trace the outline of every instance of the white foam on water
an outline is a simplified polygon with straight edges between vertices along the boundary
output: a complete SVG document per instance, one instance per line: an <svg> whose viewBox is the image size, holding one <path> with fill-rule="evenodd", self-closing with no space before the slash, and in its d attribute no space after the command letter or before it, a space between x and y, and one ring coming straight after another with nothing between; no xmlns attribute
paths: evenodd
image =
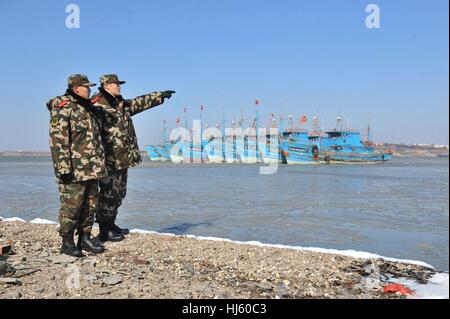
<svg viewBox="0 0 450 319"><path fill-rule="evenodd" d="M294 246L278 244L270 244L262 243L258 241L249 241L245 242L241 241L234 241L229 239L212 237L206 237L189 235L186 237L204 240L225 241L238 244L246 244L258 246L263 247L270 247L284 249L290 249L302 251L307 251L330 254L334 254L360 259L376 259L381 258L387 261L397 262L409 264L413 264L425 267L435 269L431 265L421 261L405 259L398 259L379 255L367 252L352 250L341 250L324 248L314 247L310 247Z"/></svg>
<svg viewBox="0 0 450 319"><path fill-rule="evenodd" d="M225 242L263 247L269 247L283 249L288 249L340 255L360 259L375 259L382 258L387 261L398 262L408 264L413 264L435 269L430 265L422 261L403 259L390 258L367 252L352 250L342 250L312 247L293 246L277 244L268 244L257 241L237 241L225 238L191 235L180 235L192 239L201 240L220 241ZM410 280L404 279L392 279L391 281L403 284L414 291L414 295L408 298L433 299L449 299L449 273L436 273L427 284L420 284ZM175 234L167 233L162 233L140 229L132 229L129 233L142 234L150 234L173 237L180 236ZM45 219L37 218L29 222L36 224L56 224L58 223ZM5 222L27 222L19 217L6 218L0 217L0 221Z"/></svg>
<svg viewBox="0 0 450 319"><path fill-rule="evenodd" d="M27 222L27 221L18 217L12 217L10 218L6 218L2 219L2 222Z"/></svg>
<svg viewBox="0 0 450 319"><path fill-rule="evenodd" d="M351 250L341 250L324 248L314 247L291 246L287 245L277 244L272 244L262 243L258 241L237 241L225 238L204 236L188 235L181 235L188 238L200 240L220 241L233 243L238 244L242 244L258 246L263 247L269 247L285 249L290 249L304 251L341 255L354 258L363 259L376 259L381 258L387 261L397 262L417 265L425 267L434 269L434 267L424 262L416 260L402 259L398 259L379 255L367 252ZM133 229L129 232L133 233L144 234L151 234L167 236L180 236L175 234L167 233L159 233L155 231L150 231L139 229Z"/></svg>
<svg viewBox="0 0 450 319"><path fill-rule="evenodd" d="M391 278L391 282L399 283L410 289L414 291L413 295L409 296L408 295L408 299L449 299L449 273L437 273L429 279L427 284L420 284L414 281L403 278Z"/></svg>
<svg viewBox="0 0 450 319"><path fill-rule="evenodd" d="M50 220L38 218L31 220L30 223L35 224L46 224L53 225L57 225L59 224L55 222Z"/></svg>
<svg viewBox="0 0 450 319"><path fill-rule="evenodd" d="M154 231L151 231L139 229L132 229L131 228L130 233L143 234L151 234L165 236L173 237L180 236L175 234L169 233L162 233Z"/></svg>
<svg viewBox="0 0 450 319"><path fill-rule="evenodd" d="M449 299L449 273L437 273L430 279L428 284L424 285L421 285L414 282L412 288L415 292L415 298L440 299Z"/></svg>
<svg viewBox="0 0 450 319"><path fill-rule="evenodd" d="M181 235L184 237L200 240L220 241L238 244L252 245L262 247L270 247L282 249L289 249L339 255L360 259L376 259L381 258L387 261L404 263L407 264L412 264L434 269L430 264L418 260L400 259L383 256L367 252L352 250L342 250L312 247L293 246L277 244L267 244L256 241L249 241L245 242L241 241L236 241L225 238L201 236L189 235ZM439 298L444 299L449 299L449 275L446 273L437 273L431 278L427 284L422 284L409 280L404 279L395 281L404 284L416 292L411 298L430 299L435 299ZM150 231L139 229L133 229L129 232L140 234L152 234L166 236L178 236L178 235L167 233L159 233L155 231Z"/></svg>

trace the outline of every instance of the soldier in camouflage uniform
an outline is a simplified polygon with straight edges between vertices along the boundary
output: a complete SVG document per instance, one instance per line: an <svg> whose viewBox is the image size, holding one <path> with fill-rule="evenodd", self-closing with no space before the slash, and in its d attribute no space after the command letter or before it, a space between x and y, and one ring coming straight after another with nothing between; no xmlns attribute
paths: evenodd
<svg viewBox="0 0 450 319"><path fill-rule="evenodd" d="M98 202L98 179L106 177L105 154L101 139L100 126L100 116L89 100L90 87L97 84L90 83L86 75L76 74L68 77L68 88L64 95L53 98L46 104L50 113L49 139L52 159L60 193L60 205L59 217L60 227L59 232L62 237L61 253L79 257L83 256L82 250L97 253L103 252L104 248L101 244L91 240L91 231ZM76 229L78 234L78 245L74 244L74 233Z"/></svg>
<svg viewBox="0 0 450 319"><path fill-rule="evenodd" d="M101 86L98 93L92 97L91 102L103 113L102 134L106 157L106 164L108 176L100 180L99 208L97 212L96 220L100 227L99 240L104 241L119 241L125 239L124 235L128 234L128 229L122 229L115 224L118 211L126 194L128 168L138 165L142 161L132 120L132 116L163 103L165 98L170 98L175 91L154 92L131 99L124 99L120 94L121 85L126 81L119 81L117 74L108 74L100 77Z"/></svg>

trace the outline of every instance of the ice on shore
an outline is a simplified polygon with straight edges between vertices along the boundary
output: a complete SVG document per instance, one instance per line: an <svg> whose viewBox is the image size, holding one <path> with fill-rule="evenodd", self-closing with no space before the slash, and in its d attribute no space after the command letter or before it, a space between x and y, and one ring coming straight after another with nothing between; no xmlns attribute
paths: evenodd
<svg viewBox="0 0 450 319"><path fill-rule="evenodd" d="M43 224L58 225L58 223L45 219L38 218L31 220L30 223L35 224Z"/></svg>
<svg viewBox="0 0 450 319"><path fill-rule="evenodd" d="M342 250L313 247L309 247L293 246L277 244L268 244L257 241L236 241L226 238L210 237L190 235L185 235L185 237L198 240L222 241L237 244L242 244L283 249L289 249L339 255L360 259L375 259L382 258L387 261L404 263L405 264L413 264L429 268L433 268L432 266L422 261L403 259L390 258L367 252L352 250ZM445 299L449 299L449 274L441 272L435 274L426 285L420 284L414 281L406 279L392 279L392 281L400 283L415 291L415 294L409 298L438 299L440 298ZM176 236L178 235L167 233L159 233L155 231L150 231L139 229L133 229L129 232L139 234L150 234L166 236ZM36 218L29 222L35 224L44 224L57 225L57 222L39 218ZM0 222L26 222L25 220L17 217L6 218L0 217Z"/></svg>

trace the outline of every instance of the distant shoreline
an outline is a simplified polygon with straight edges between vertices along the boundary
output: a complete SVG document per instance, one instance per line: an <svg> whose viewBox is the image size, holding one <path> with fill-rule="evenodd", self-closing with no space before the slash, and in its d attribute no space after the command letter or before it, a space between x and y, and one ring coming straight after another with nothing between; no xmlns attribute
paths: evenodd
<svg viewBox="0 0 450 319"><path fill-rule="evenodd" d="M30 152L26 151L22 152L6 151L4 152L0 152L0 157L12 157L16 156L31 157L49 157L51 156L50 152Z"/></svg>
<svg viewBox="0 0 450 319"><path fill-rule="evenodd" d="M421 157L448 157L449 153L449 145L425 144L404 144L384 143L382 144L376 144L375 147L387 150L391 150L394 156ZM16 156L29 157L50 157L51 155L49 151L0 151L0 157L12 157ZM147 156L147 151L141 151L141 156Z"/></svg>

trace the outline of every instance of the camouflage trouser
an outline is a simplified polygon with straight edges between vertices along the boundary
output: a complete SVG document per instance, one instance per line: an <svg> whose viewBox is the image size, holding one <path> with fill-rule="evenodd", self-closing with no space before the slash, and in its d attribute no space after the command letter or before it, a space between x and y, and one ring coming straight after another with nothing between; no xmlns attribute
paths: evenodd
<svg viewBox="0 0 450 319"><path fill-rule="evenodd" d="M99 181L100 190L99 197L99 208L96 216L96 220L99 224L102 223L114 222L116 218L118 212L118 208L121 206L122 202L126 195L127 183L128 169L123 169L110 172L107 177L104 178Z"/></svg>
<svg viewBox="0 0 450 319"><path fill-rule="evenodd" d="M90 180L86 181L66 184L59 183L60 201L61 205L59 213L60 230L59 231L60 235L64 235L74 231L75 230L82 231L85 233L90 234L98 205L98 180Z"/></svg>

